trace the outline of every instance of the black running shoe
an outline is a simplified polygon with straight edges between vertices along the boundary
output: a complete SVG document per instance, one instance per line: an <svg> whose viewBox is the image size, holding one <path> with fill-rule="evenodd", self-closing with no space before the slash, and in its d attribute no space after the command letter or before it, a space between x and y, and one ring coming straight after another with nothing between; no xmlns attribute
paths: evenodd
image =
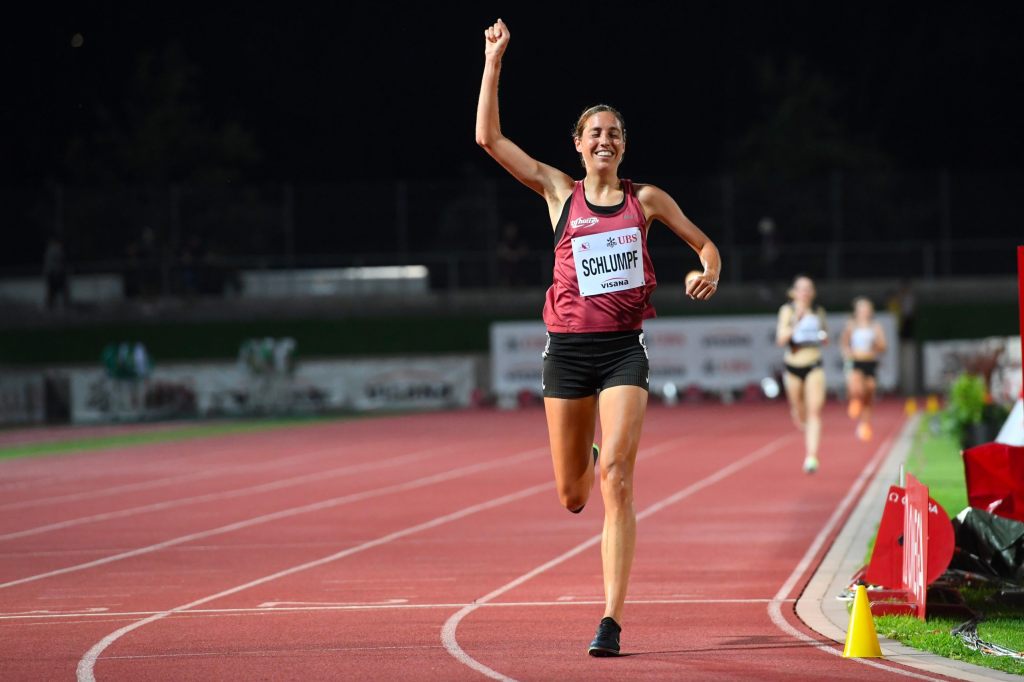
<svg viewBox="0 0 1024 682"><path fill-rule="evenodd" d="M588 651L589 655L596 657L611 657L620 655L619 636L620 638L621 628L612 617L604 617L598 626L594 640L590 643Z"/></svg>

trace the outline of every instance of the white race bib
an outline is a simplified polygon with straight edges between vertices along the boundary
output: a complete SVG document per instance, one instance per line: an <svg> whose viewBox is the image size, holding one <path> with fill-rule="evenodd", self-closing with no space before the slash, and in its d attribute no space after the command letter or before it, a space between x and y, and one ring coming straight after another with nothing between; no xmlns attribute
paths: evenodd
<svg viewBox="0 0 1024 682"><path fill-rule="evenodd" d="M633 227L574 238L571 240L576 272L581 296L588 296L632 289L644 285L643 252L641 233L639 227Z"/></svg>
<svg viewBox="0 0 1024 682"><path fill-rule="evenodd" d="M808 345L820 345L823 340L821 322L819 317L816 311L810 311L803 316L794 326L791 338L793 344Z"/></svg>

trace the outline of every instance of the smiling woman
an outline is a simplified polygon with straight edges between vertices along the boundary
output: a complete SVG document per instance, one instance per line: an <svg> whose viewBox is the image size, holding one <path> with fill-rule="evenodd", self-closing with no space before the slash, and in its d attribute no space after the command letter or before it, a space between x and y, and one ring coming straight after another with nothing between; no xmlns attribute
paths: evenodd
<svg viewBox="0 0 1024 682"><path fill-rule="evenodd" d="M686 291L691 298L704 301L716 293L721 265L718 250L709 238L685 216L671 196L655 186L618 178L626 147L626 131L623 117L615 108L601 103L582 112L573 130L573 141L586 174L581 181L533 158L502 134L498 110L498 82L502 58L510 39L509 29L501 19L485 30L485 62L477 111L476 142L514 177L544 198L554 234L555 265L542 316L549 332L543 356L542 385L556 487L562 505L572 513L580 513L588 501L597 471L605 508L602 553L606 607L588 653L593 656L619 656L622 615L635 547L636 519L633 503L633 473L648 398L649 365L642 327L643 320L656 315L649 301L657 282L647 245L648 230L656 220L665 224L699 255L704 271L687 280ZM599 410L604 449L593 442Z"/></svg>
<svg viewBox="0 0 1024 682"><path fill-rule="evenodd" d="M609 132L609 138L612 142L621 140L623 148L626 141L626 130L623 115L612 106L604 104L598 104L587 109L580 115L573 130L573 138L577 143L577 148L581 153L581 164L586 169L586 164L583 157L579 142L583 139L587 123L591 117L601 113L608 113L616 119L617 125L613 126ZM615 153L611 150L603 149L595 155L601 158L613 158ZM600 127L593 127L587 132L590 138L600 137ZM619 159L623 156L620 148Z"/></svg>

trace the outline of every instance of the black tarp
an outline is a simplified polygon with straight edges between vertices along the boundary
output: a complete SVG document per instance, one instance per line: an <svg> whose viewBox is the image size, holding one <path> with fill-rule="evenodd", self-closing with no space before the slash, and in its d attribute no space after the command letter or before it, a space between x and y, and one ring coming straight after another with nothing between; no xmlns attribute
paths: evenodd
<svg viewBox="0 0 1024 682"><path fill-rule="evenodd" d="M989 575L1018 584L1024 584L1024 523L992 514L978 509L969 508L960 513L954 523L956 536L956 551L950 567Z"/></svg>

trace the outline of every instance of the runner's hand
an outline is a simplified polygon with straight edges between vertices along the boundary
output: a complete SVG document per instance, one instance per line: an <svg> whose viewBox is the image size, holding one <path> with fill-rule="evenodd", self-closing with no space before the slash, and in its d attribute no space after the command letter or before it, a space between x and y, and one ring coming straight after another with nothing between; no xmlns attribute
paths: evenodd
<svg viewBox="0 0 1024 682"><path fill-rule="evenodd" d="M499 18L495 24L484 31L485 43L485 57L500 59L507 47L509 41L510 35L508 28L503 21Z"/></svg>
<svg viewBox="0 0 1024 682"><path fill-rule="evenodd" d="M699 274L701 275L688 278L686 284L686 293L691 299L698 300L706 300L712 297L717 290L718 284L718 280L706 274Z"/></svg>

